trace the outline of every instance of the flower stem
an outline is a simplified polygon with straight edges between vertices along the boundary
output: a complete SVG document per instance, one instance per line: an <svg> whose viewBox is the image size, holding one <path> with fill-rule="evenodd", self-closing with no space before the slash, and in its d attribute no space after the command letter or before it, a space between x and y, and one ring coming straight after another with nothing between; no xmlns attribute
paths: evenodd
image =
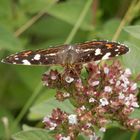
<svg viewBox="0 0 140 140"><path fill-rule="evenodd" d="M26 113L27 111L34 101L39 94L42 89L42 82L40 83L39 84L36 88L31 96L25 105L22 109L21 111L15 120L13 124L13 128L19 123Z"/></svg>
<svg viewBox="0 0 140 140"><path fill-rule="evenodd" d="M84 7L76 23L68 36L65 42L65 44L69 44L72 40L76 34L85 17L93 1L94 0L87 0L87 2Z"/></svg>
<svg viewBox="0 0 140 140"><path fill-rule="evenodd" d="M112 39L112 41L116 41L118 38L123 28L126 24L130 23L133 18L134 18L135 14L138 10L139 9L135 7L138 7L139 4L137 4L137 0L133 0L129 8L126 13L119 26L115 34Z"/></svg>
<svg viewBox="0 0 140 140"><path fill-rule="evenodd" d="M46 11L50 9L57 1L55 0L56 1L52 1L52 3L47 6L48 7L42 10L34 16L22 26L18 29L16 30L14 34L15 34L16 38L17 37L19 36L29 28L40 18L46 13Z"/></svg>
<svg viewBox="0 0 140 140"><path fill-rule="evenodd" d="M9 122L7 117L3 117L2 120L4 126L5 134L5 140L10 140L10 135Z"/></svg>
<svg viewBox="0 0 140 140"><path fill-rule="evenodd" d="M137 131L133 132L133 133L130 139L131 140L136 140L137 134L138 136L138 131Z"/></svg>

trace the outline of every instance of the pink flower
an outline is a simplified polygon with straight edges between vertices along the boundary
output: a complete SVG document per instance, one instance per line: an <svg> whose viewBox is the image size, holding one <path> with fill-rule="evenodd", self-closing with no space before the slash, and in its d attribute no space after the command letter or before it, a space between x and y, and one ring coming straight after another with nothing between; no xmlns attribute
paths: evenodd
<svg viewBox="0 0 140 140"><path fill-rule="evenodd" d="M47 129L51 130L55 130L57 138L57 140L71 140L76 139L79 134L82 133L87 136L91 139L98 139L95 134L95 126L97 131L104 132L106 131L106 126L114 120L124 127L131 130L140 129L140 119L129 119L130 114L134 111L134 109L139 107L137 100L137 96L138 90L136 81L140 80L139 75L134 81L131 79L132 75L130 68L123 69L119 61L115 61L111 64L104 64L102 65L94 63L89 63L86 68L87 72L85 77L80 76L82 68L81 66L75 66L72 70L67 68L61 73L55 70L51 70L49 73L45 73L42 78L44 85L48 87L57 89L56 100L61 101L68 100L68 98L75 108L72 114L65 112L58 108L53 110L50 117L45 117L43 121Z"/></svg>

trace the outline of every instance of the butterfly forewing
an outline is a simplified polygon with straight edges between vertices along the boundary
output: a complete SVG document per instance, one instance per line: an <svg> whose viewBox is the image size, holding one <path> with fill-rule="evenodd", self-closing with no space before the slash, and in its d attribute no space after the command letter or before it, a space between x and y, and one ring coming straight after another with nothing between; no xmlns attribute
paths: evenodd
<svg viewBox="0 0 140 140"><path fill-rule="evenodd" d="M95 61L107 59L117 56L122 55L128 52L129 51L128 47L125 46L125 45L118 43L114 42L102 41L90 41L92 42L81 43L83 44L78 44L76 45L76 49L78 53L78 57L75 63L86 63L91 61Z"/></svg>
<svg viewBox="0 0 140 140"><path fill-rule="evenodd" d="M5 63L13 64L30 65L44 65L59 64L61 63L59 57L59 53L63 50L65 46L63 45L61 46L60 46L53 48L45 49L41 49L33 51L34 50L29 50L14 54L14 55L9 56L5 59L2 61Z"/></svg>

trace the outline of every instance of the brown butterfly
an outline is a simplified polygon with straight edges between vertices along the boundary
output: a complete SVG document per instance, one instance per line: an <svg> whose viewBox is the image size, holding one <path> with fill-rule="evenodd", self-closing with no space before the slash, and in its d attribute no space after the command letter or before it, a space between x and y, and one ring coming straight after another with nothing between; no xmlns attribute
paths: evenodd
<svg viewBox="0 0 140 140"><path fill-rule="evenodd" d="M88 63L88 62L102 60L111 58L117 56L122 55L128 52L130 50L129 49L126 45L115 42L103 41L92 41L88 42L71 45L62 45L54 47L48 49L30 50L23 51L9 56L2 60L2 62L12 64L31 65L61 65L65 66L81 64Z"/></svg>

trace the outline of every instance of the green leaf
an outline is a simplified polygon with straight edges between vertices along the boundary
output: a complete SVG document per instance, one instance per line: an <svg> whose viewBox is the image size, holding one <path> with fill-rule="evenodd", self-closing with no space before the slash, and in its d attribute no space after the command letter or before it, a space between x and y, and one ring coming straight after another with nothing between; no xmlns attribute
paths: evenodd
<svg viewBox="0 0 140 140"><path fill-rule="evenodd" d="M78 16L79 18L81 11L82 13L83 8L87 1L79 0L68 0L68 1L58 4L54 5L51 9L48 10L48 13L55 17L65 21L66 22L72 25L73 25L77 22ZM89 30L93 29L92 21L91 20L92 18L91 11L89 12L88 13L83 23L80 27L80 28L85 30Z"/></svg>
<svg viewBox="0 0 140 140"><path fill-rule="evenodd" d="M36 128L30 126L26 124L23 124L22 127L23 130L26 131L32 130Z"/></svg>
<svg viewBox="0 0 140 140"><path fill-rule="evenodd" d="M74 111L74 106L68 101L70 100L65 100L64 102L60 102L58 101L54 98L51 98L39 104L35 105L34 106L30 108L30 112L29 117L31 119L41 119L47 115L50 115L51 114L53 109L59 108L64 111L68 113L73 113Z"/></svg>
<svg viewBox="0 0 140 140"><path fill-rule="evenodd" d="M13 12L10 11L12 11L11 7L12 1L6 0L1 0L0 3L0 25L4 25L2 26L10 28L11 26L11 21L13 14L12 16ZM10 25L9 23L10 21Z"/></svg>
<svg viewBox="0 0 140 140"><path fill-rule="evenodd" d="M134 74L136 74L140 72L140 64L139 66L140 54L139 56L140 52L140 47L130 43L131 42L126 41L125 44L127 44L130 49L130 52L122 57L122 58L124 65L131 69Z"/></svg>
<svg viewBox="0 0 140 140"><path fill-rule="evenodd" d="M14 139L12 140L54 140L54 138L50 135L48 131L41 129L33 129L35 130L23 131L19 132L15 134L14 134L12 138Z"/></svg>
<svg viewBox="0 0 140 140"><path fill-rule="evenodd" d="M130 116L130 118L139 118L140 120L140 109L135 109L134 111Z"/></svg>
<svg viewBox="0 0 140 140"><path fill-rule="evenodd" d="M97 30L97 32L96 36L97 36L104 40L110 40L111 42L112 38L116 32L118 27L120 23L120 20L116 19L112 19L110 20L109 20L102 25L98 27L100 27L100 30ZM126 39L127 35L125 32L121 32L121 33L118 39L120 41L124 41Z"/></svg>
<svg viewBox="0 0 140 140"><path fill-rule="evenodd" d="M81 134L81 135L78 136L77 140L88 140L90 139L86 136Z"/></svg>
<svg viewBox="0 0 140 140"><path fill-rule="evenodd" d="M22 48L20 41L15 37L14 36L11 32L4 28L0 26L0 49L6 49L14 51L18 51L23 49Z"/></svg>
<svg viewBox="0 0 140 140"><path fill-rule="evenodd" d="M57 1L55 0L20 0L20 4L22 9L23 9L27 12L31 13L35 13L41 11L43 9L44 9L53 2Z"/></svg>
<svg viewBox="0 0 140 140"><path fill-rule="evenodd" d="M2 70L0 70L2 77L1 75L0 86L0 101L1 105L6 107L6 108L10 110L10 109L14 110L18 109L23 106L29 97L30 96L30 92L31 92L23 82L21 78L18 77L16 71L15 73L14 68L17 66L2 64L1 63L1 67L3 65L3 67L0 68Z"/></svg>
<svg viewBox="0 0 140 140"><path fill-rule="evenodd" d="M111 128L113 129L108 129L106 132L104 137L103 140L130 140L131 134L133 133L125 131L121 129L115 128Z"/></svg>
<svg viewBox="0 0 140 140"><path fill-rule="evenodd" d="M35 102L33 106L35 106L50 99L50 98L54 98L54 97L56 93L56 89L52 89L45 87L44 88L44 92L42 91L40 95Z"/></svg>
<svg viewBox="0 0 140 140"><path fill-rule="evenodd" d="M101 32L100 30L99 33L97 35L101 38L109 40L111 40L117 29L120 23L120 21L116 19L113 19L109 20L104 24L100 27Z"/></svg>
<svg viewBox="0 0 140 140"><path fill-rule="evenodd" d="M140 25L136 25L134 26L128 26L123 29L127 32L128 32L128 33L136 38L140 39Z"/></svg>
<svg viewBox="0 0 140 140"><path fill-rule="evenodd" d="M51 39L57 38L61 38L65 39L70 31L72 27L67 23L65 22L50 16L51 17L47 17L47 19L45 18L37 22L37 23L33 25L30 31L32 33L34 33L38 35L38 37L46 38L46 37L50 39L45 42L47 42ZM64 28L66 30L61 30ZM55 31L54 29L55 26ZM60 35L61 33L61 37Z"/></svg>
<svg viewBox="0 0 140 140"><path fill-rule="evenodd" d="M27 87L33 91L38 84L39 83L41 82L42 74L43 72L44 74L45 70L43 67L36 67L32 66L34 67L29 66L31 67L25 66L14 66L15 69L17 74L22 81L23 82L24 82Z"/></svg>

